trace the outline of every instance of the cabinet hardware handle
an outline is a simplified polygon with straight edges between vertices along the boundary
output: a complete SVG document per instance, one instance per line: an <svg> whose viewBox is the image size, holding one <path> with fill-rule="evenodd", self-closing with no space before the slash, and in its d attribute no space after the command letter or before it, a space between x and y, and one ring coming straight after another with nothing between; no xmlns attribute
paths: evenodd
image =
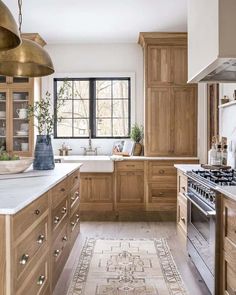
<svg viewBox="0 0 236 295"><path fill-rule="evenodd" d="M79 214L76 214L76 217L79 218Z"/></svg>
<svg viewBox="0 0 236 295"><path fill-rule="evenodd" d="M159 192L159 195L162 196L165 194L163 192Z"/></svg>
<svg viewBox="0 0 236 295"><path fill-rule="evenodd" d="M159 174L164 174L165 172L162 168L160 171L159 169Z"/></svg>
<svg viewBox="0 0 236 295"><path fill-rule="evenodd" d="M39 209L36 209L34 212L35 215L39 215L41 213Z"/></svg>
<svg viewBox="0 0 236 295"><path fill-rule="evenodd" d="M53 257L58 257L60 253L60 250L56 249L58 250L55 250L53 255L55 256Z"/></svg>
<svg viewBox="0 0 236 295"><path fill-rule="evenodd" d="M63 207L61 211L62 214L65 214L67 212L67 208L65 207Z"/></svg>
<svg viewBox="0 0 236 295"><path fill-rule="evenodd" d="M45 236L42 234L40 235L39 236L37 240L38 245L39 244L43 244L44 240L45 240Z"/></svg>
<svg viewBox="0 0 236 295"><path fill-rule="evenodd" d="M25 265L27 263L29 259L29 255L27 254L23 254L21 258L20 263L21 265Z"/></svg>
<svg viewBox="0 0 236 295"><path fill-rule="evenodd" d="M44 275L40 275L40 277L38 279L37 284L41 286L42 285L44 284L46 277Z"/></svg>
<svg viewBox="0 0 236 295"><path fill-rule="evenodd" d="M54 219L54 224L57 224L60 220L61 219L57 216L55 216Z"/></svg>
<svg viewBox="0 0 236 295"><path fill-rule="evenodd" d="M181 221L185 224L185 218L183 217L181 217Z"/></svg>
<svg viewBox="0 0 236 295"><path fill-rule="evenodd" d="M79 196L79 192L76 192L71 198L72 201L75 201Z"/></svg>
<svg viewBox="0 0 236 295"><path fill-rule="evenodd" d="M128 164L125 166L130 167L135 167L135 165L128 165Z"/></svg>
<svg viewBox="0 0 236 295"><path fill-rule="evenodd" d="M62 239L62 241L67 241L68 240L67 236L64 236Z"/></svg>
<svg viewBox="0 0 236 295"><path fill-rule="evenodd" d="M61 188L61 192L65 192L65 188Z"/></svg>
<svg viewBox="0 0 236 295"><path fill-rule="evenodd" d="M75 226L75 222L73 220L71 223L72 228L73 227Z"/></svg>
<svg viewBox="0 0 236 295"><path fill-rule="evenodd" d="M78 176L75 176L75 179L78 179Z"/></svg>
<svg viewBox="0 0 236 295"><path fill-rule="evenodd" d="M182 190L185 191L185 187L183 185Z"/></svg>

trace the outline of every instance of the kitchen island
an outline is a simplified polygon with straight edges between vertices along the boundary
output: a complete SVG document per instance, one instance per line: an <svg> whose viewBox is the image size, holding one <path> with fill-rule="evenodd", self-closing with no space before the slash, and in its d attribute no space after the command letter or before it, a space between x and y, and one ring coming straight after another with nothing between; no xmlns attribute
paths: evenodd
<svg viewBox="0 0 236 295"><path fill-rule="evenodd" d="M30 170L21 174L0 176L0 259L1 263L0 268L0 295L19 295L21 294L40 295L51 294L55 286L77 236L80 228L79 205L80 198L79 189L79 181L80 183L79 171L81 164L56 164L55 170L47 171L36 171Z"/></svg>

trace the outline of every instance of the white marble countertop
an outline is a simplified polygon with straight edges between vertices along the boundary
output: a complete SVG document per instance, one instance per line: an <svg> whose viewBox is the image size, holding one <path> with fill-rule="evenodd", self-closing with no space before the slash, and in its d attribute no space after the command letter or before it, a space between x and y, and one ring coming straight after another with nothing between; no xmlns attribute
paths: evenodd
<svg viewBox="0 0 236 295"><path fill-rule="evenodd" d="M62 163L60 164L56 164L54 170L40 171L36 171L31 168L26 171L26 172L18 174L4 175L0 175L0 214L15 214L49 190L76 170L81 167L81 163Z"/></svg>
<svg viewBox="0 0 236 295"><path fill-rule="evenodd" d="M200 164L176 164L173 166L184 173L187 173L188 171L197 170L201 170L203 169Z"/></svg>

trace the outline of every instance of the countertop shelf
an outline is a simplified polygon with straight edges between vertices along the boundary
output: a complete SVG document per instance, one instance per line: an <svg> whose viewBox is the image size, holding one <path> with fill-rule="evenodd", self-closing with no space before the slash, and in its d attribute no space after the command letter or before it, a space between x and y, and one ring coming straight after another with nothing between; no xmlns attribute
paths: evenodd
<svg viewBox="0 0 236 295"><path fill-rule="evenodd" d="M224 104L219 105L219 108L224 108L234 105L236 105L236 100L233 100L229 102Z"/></svg>

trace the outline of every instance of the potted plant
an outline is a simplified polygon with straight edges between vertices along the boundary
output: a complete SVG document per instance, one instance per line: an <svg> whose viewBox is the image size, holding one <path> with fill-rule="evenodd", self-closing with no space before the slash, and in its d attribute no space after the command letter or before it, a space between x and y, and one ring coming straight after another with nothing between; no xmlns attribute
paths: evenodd
<svg viewBox="0 0 236 295"><path fill-rule="evenodd" d="M135 145L133 153L134 156L140 156L142 152L142 144L140 143L143 139L144 134L143 130L143 126L141 124L140 126L136 123L132 126L131 130L130 137L135 143Z"/></svg>
<svg viewBox="0 0 236 295"><path fill-rule="evenodd" d="M34 157L33 168L36 170L51 170L55 168L53 149L52 147L51 136L53 134L54 124L55 117L59 109L64 103L65 99L64 98L65 91L68 84L65 81L58 94L59 99L58 100L57 108L53 113L53 103L50 92L46 92L46 95L34 103L35 104L28 107L28 117L34 117L34 125L37 129L38 132L36 142ZM56 117L59 122L61 118Z"/></svg>

